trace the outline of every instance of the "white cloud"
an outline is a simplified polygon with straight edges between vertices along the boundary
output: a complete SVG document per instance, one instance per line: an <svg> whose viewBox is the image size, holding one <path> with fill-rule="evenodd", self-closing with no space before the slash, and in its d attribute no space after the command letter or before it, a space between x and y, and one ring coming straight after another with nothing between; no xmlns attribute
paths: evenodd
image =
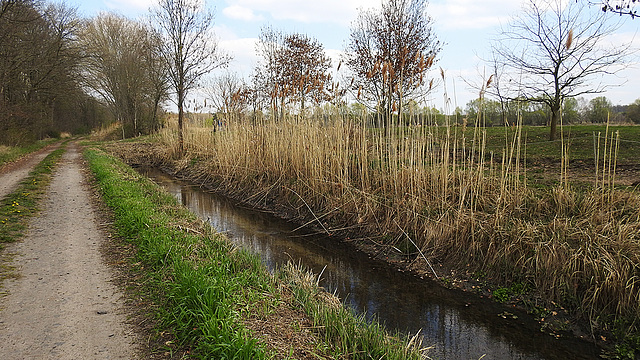
<svg viewBox="0 0 640 360"><path fill-rule="evenodd" d="M631 47L630 52L634 52L637 53L640 49L640 34L633 32L617 32L612 34L611 34L604 39L603 42L605 45L613 47L620 47L629 46Z"/></svg>
<svg viewBox="0 0 640 360"><path fill-rule="evenodd" d="M497 0L485 0L481 1L473 0L434 0L429 5L428 12L438 24L445 28L452 29L483 29L493 27L507 22L510 16L520 9L524 0L511 1Z"/></svg>
<svg viewBox="0 0 640 360"><path fill-rule="evenodd" d="M259 40L256 38L246 38L242 39L226 39L219 42L220 49L234 57L229 67L232 72L236 72L240 77L247 78L251 75L256 65L258 59L256 53L256 44Z"/></svg>
<svg viewBox="0 0 640 360"><path fill-rule="evenodd" d="M359 8L379 7L381 3L368 0L327 0L319 1L297 0L226 0L230 8L241 8L249 10L253 13L266 13L276 20L291 20L306 23L321 23L323 22L336 23L343 25L348 25L357 15Z"/></svg>
<svg viewBox="0 0 640 360"><path fill-rule="evenodd" d="M344 53L342 50L334 49L325 49L325 54L330 58L332 62L332 65L335 69L338 66Z"/></svg>
<svg viewBox="0 0 640 360"><path fill-rule="evenodd" d="M356 18L360 9L380 8L382 1L360 0L325 0L319 1L297 0L226 0L228 8L241 9L255 13L262 13L269 14L274 20L291 20L306 23L335 23L346 26ZM513 13L521 8L521 4L526 0L505 1L501 0L433 0L428 3L427 12L438 22L442 23L451 28L484 28L493 26L505 21Z"/></svg>
<svg viewBox="0 0 640 360"><path fill-rule="evenodd" d="M263 20L263 17L255 14L253 10L249 8L237 5L233 5L223 9L222 12L225 16L231 19L246 21L259 21Z"/></svg>
<svg viewBox="0 0 640 360"><path fill-rule="evenodd" d="M221 40L234 40L238 38L237 34L235 32L232 28L227 25L223 24L217 24L213 26L213 31L215 35L215 37Z"/></svg>

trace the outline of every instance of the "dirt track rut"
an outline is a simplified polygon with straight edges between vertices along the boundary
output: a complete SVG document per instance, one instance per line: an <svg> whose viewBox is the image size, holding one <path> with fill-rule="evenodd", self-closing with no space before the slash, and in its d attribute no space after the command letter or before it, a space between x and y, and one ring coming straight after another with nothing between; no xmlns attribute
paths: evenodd
<svg viewBox="0 0 640 360"><path fill-rule="evenodd" d="M13 263L19 278L5 281L3 291L9 294L0 300L0 359L134 359L133 332L126 324L126 316L122 310L121 295L116 286L110 282L112 275L109 269L104 263L99 250L104 237L98 227L96 215L90 199L90 192L83 176L80 155L76 146L71 146L64 155L51 183L48 196L42 205L43 210L37 218L32 219L26 238L7 247L6 251L16 254Z"/></svg>

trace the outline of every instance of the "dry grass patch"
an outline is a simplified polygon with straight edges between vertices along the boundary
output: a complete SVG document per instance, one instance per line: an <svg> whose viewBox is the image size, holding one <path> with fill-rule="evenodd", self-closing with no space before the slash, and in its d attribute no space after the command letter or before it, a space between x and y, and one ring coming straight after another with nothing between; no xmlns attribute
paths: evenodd
<svg viewBox="0 0 640 360"><path fill-rule="evenodd" d="M638 192L618 189L614 186L616 142L613 135L602 149L591 187L572 187L563 164L556 185L533 187L527 180L522 132L517 128L506 136L501 153L493 155L486 150L486 129L477 127L470 131L452 126L438 127L426 124L377 129L364 126L366 119L348 117L338 113L320 114L304 119L292 118L275 122L263 119L231 122L221 131L196 126L186 127L184 157L176 154L175 132L169 127L159 135L164 147L160 150L145 146L152 161L172 164L173 168L256 206L267 207L331 234L375 238L384 247L415 254L417 261L437 261L472 272L482 272L506 284L517 282L528 284L549 302L557 302L603 329L602 321L640 319L640 201ZM628 321L629 330L637 329L638 324Z"/></svg>
<svg viewBox="0 0 640 360"><path fill-rule="evenodd" d="M247 318L242 319L244 324L252 333L257 338L276 354L276 358L281 359L326 359L330 358L320 349L324 346L319 341L316 334L318 330L304 312L292 305L293 299L289 291L285 291L282 298L274 306L264 305L268 309L263 314L253 313ZM257 307L262 306L257 303Z"/></svg>

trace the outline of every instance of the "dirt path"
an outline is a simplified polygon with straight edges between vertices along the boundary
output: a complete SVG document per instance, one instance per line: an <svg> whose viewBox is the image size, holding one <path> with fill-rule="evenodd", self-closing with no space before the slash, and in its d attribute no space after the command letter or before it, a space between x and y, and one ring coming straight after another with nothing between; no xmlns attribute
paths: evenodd
<svg viewBox="0 0 640 360"><path fill-rule="evenodd" d="M14 264L19 275L17 279L5 281L4 290L9 294L0 300L0 359L134 359L133 331L125 325L126 317L122 310L121 295L116 286L109 282L112 276L108 267L104 264L99 250L104 238L97 225L97 220L90 198L90 193L83 176L78 149L72 144L64 155L50 186L48 198L43 202L43 210L37 218L32 219L26 239L7 247L8 251L16 254Z"/></svg>
<svg viewBox="0 0 640 360"><path fill-rule="evenodd" d="M58 147L56 145L50 145L40 150L21 159L14 163L8 164L4 166L0 166L0 199L4 197L12 191L17 186L19 182L27 176L31 170L49 154Z"/></svg>

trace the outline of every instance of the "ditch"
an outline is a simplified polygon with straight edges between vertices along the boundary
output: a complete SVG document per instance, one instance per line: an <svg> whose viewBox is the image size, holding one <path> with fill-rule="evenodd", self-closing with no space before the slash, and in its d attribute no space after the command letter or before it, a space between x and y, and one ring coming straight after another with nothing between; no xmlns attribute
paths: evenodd
<svg viewBox="0 0 640 360"><path fill-rule="evenodd" d="M329 292L334 293L352 310L384 324L388 330L413 335L419 333L424 346L431 346L428 354L432 359L588 359L599 358L600 349L591 343L571 336L553 337L541 331L540 324L527 313L473 293L443 287L435 282L396 270L383 261L373 259L348 244L322 234L310 232L269 213L244 207L233 201L188 182L178 180L157 169L143 167L136 169L163 187L185 206L207 221L219 231L225 232L234 243L259 255L270 271L289 261L301 264L319 276L319 284Z"/></svg>

